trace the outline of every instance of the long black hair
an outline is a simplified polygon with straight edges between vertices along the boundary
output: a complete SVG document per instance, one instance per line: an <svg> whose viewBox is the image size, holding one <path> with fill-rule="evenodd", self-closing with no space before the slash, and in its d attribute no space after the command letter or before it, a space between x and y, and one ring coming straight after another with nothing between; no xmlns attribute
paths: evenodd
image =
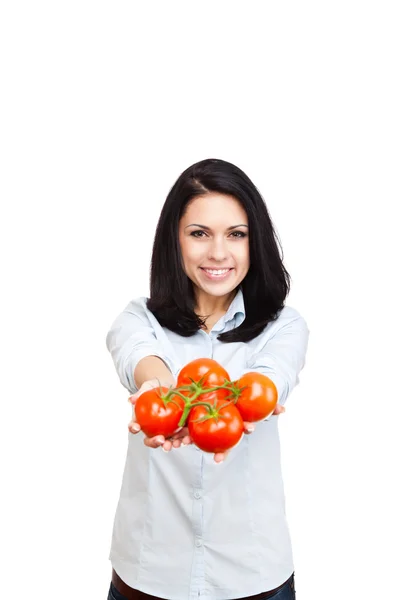
<svg viewBox="0 0 400 600"><path fill-rule="evenodd" d="M153 247L150 274L150 297L147 301L147 307L154 314L161 325L185 337L193 336L205 323L194 311L195 301L193 284L184 271L179 239L179 223L190 200L197 196L205 195L211 191L233 196L240 202L247 214L249 225L250 266L248 272L240 285L243 293L246 316L242 324L236 328L219 335L218 339L224 342L247 342L260 334L268 323L276 319L283 305L290 288L290 276L283 264L282 250L266 205L260 193L246 174L234 164L218 159L207 159L196 163L185 170L179 177L169 192L161 212L156 230Z"/></svg>

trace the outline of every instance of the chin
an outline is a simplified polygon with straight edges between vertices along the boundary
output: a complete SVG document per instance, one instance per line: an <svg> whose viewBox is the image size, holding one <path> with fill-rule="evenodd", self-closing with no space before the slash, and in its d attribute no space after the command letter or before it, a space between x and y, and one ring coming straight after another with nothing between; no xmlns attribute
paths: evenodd
<svg viewBox="0 0 400 600"><path fill-rule="evenodd" d="M222 285L222 284L218 286L214 285L211 285L206 287L203 285L197 285L198 288L202 291L210 295L215 296L224 296L230 293L236 289L238 285L239 284Z"/></svg>

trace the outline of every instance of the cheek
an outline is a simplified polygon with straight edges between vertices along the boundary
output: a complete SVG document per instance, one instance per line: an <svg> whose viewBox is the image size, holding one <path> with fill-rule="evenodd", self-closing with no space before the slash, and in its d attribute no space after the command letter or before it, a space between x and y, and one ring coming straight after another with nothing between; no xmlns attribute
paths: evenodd
<svg viewBox="0 0 400 600"><path fill-rule="evenodd" d="M196 265L198 264L201 258L203 253L201 248L198 244L194 244L189 241L191 240L182 240L181 245L181 250L184 262L186 267Z"/></svg>
<svg viewBox="0 0 400 600"><path fill-rule="evenodd" d="M249 246L247 245L243 245L243 246L238 252L236 256L236 257L238 261L243 266L245 266L249 264L250 259L249 250Z"/></svg>

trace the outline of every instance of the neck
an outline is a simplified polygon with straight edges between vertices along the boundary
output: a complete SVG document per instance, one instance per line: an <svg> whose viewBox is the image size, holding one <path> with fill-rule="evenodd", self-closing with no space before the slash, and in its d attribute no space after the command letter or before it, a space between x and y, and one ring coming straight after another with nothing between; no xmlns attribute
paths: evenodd
<svg viewBox="0 0 400 600"><path fill-rule="evenodd" d="M221 316L226 313L232 301L236 294L236 290L234 290L227 295L219 297L206 295L208 296L197 295L195 310L195 313L202 317L210 316L214 315Z"/></svg>

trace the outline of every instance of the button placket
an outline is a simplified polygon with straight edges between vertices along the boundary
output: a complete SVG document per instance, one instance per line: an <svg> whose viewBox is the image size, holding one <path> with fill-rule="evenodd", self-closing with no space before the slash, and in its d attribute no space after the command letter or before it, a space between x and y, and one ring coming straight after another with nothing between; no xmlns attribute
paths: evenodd
<svg viewBox="0 0 400 600"><path fill-rule="evenodd" d="M203 467L204 459L203 454L200 450L200 460L193 474L193 486L191 491L193 500L193 515L194 551L192 575L191 590L197 590L198 594L202 594L205 586L204 577L204 572L205 568L204 563L203 533L202 503L200 499L202 496L203 474Z"/></svg>

